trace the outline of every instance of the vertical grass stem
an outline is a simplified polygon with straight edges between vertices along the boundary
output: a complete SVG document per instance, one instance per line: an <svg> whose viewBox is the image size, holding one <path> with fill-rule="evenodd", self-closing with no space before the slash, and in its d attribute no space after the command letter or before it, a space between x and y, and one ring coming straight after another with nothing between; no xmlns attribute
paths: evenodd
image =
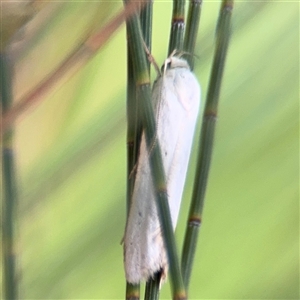
<svg viewBox="0 0 300 300"><path fill-rule="evenodd" d="M181 51L183 48L183 41L185 22L185 1L183 0L174 0L173 3L173 8L171 26L170 37L169 42L168 57L174 50Z"/></svg>
<svg viewBox="0 0 300 300"><path fill-rule="evenodd" d="M191 69L192 71L194 67L194 53L198 31L200 19L202 3L202 0L190 0L188 15L187 20L186 30L184 36L184 44L183 49L187 54L184 55L184 56L188 62Z"/></svg>
<svg viewBox="0 0 300 300"><path fill-rule="evenodd" d="M16 300L18 296L16 269L15 233L17 196L16 191L16 180L14 164L14 156L12 144L12 139L13 131L11 126L3 135L2 160L2 173L3 183L2 206L2 233L3 277L4 299ZM2 116L10 109L12 102L12 95L11 82L12 76L10 70L11 70L9 62L5 54L1 53L0 55L1 63L0 70L1 68L1 94Z"/></svg>
<svg viewBox="0 0 300 300"><path fill-rule="evenodd" d="M153 0L149 0L146 4L141 10L140 15L140 20L142 33L145 44L145 45L150 53L151 53L152 40L152 22L153 4ZM155 274L157 275L155 276L146 282L145 293L144 299L147 300L154 300L159 299L160 276L159 274ZM149 76L151 71L149 58L147 61ZM138 145L140 145L140 138L138 141ZM141 136L140 134L139 139ZM141 133L142 129L140 132Z"/></svg>
<svg viewBox="0 0 300 300"><path fill-rule="evenodd" d="M186 288L188 287L194 258L201 220L201 217L204 203L204 199L208 178L213 146L215 127L221 83L229 40L230 32L230 23L234 0L223 0L221 6L216 35L216 45L213 64L211 74L204 113L202 127L200 137L200 145L193 191L192 199L185 236L183 250L181 267Z"/></svg>

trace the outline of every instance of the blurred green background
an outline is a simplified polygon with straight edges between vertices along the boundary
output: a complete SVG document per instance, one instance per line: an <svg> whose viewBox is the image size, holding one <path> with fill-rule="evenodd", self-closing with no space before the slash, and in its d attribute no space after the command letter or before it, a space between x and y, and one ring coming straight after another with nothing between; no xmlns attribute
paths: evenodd
<svg viewBox="0 0 300 300"><path fill-rule="evenodd" d="M223 80L215 145L199 242L189 293L190 299L299 299L299 22L299 3L290 1L245 1L236 3L233 12L233 31ZM125 287L121 241L124 231L126 208L125 200L126 190L126 35L124 24L92 60L73 77L58 87L21 115L16 124L15 146L19 186L19 203L17 245L20 273L20 299L123 299ZM12 46L11 52L15 62L14 96L17 100L24 95L61 62L90 31L102 26L122 8L122 2L70 2L43 4L22 34ZM204 1L196 53L199 57L195 64L195 71L202 87L202 109L205 98L214 48L214 35L220 1ZM172 5L171 1L155 1L154 7L153 56L160 65L166 57ZM179 222L176 233L179 249L181 248L191 192L195 161L195 150L190 163L190 169ZM161 299L170 299L170 289L167 282L162 288Z"/></svg>

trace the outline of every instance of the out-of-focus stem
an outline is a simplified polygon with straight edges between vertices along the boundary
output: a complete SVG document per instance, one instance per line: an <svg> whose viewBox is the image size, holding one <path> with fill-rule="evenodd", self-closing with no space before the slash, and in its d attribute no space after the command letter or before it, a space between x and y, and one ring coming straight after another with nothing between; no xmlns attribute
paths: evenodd
<svg viewBox="0 0 300 300"><path fill-rule="evenodd" d="M16 180L14 164L14 156L12 144L13 131L11 126L5 133L2 141L3 145L2 150L2 174L3 182L2 205L2 244L3 266L3 275L4 299L16 300L18 296L18 290L16 271L15 231L17 197L16 188ZM11 80L12 78L10 65L6 55L1 53L0 56L1 64L0 62L1 78L1 97L2 115L6 113L10 108L12 103L12 97Z"/></svg>

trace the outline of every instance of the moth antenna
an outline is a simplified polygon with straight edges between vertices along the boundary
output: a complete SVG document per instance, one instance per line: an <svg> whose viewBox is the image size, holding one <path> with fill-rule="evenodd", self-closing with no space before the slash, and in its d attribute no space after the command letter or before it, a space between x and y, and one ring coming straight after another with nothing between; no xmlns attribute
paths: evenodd
<svg viewBox="0 0 300 300"><path fill-rule="evenodd" d="M154 58L150 52L144 40L143 41L143 45L146 53L148 57L149 62L152 63L156 71L159 75L160 77L161 75L160 69Z"/></svg>

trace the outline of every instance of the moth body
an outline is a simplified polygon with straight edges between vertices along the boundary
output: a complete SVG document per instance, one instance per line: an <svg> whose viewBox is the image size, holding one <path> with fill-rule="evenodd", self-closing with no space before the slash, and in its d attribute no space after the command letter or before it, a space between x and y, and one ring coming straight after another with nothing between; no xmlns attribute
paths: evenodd
<svg viewBox="0 0 300 300"><path fill-rule="evenodd" d="M167 192L173 227L175 229L178 217L185 180L200 103L200 88L197 80L185 60L175 57L170 57L165 62L164 73L155 81L152 92L152 99L156 116L157 128L157 138L160 144L167 184ZM124 259L126 278L128 282L135 284L147 280L161 269L166 276L168 267L168 260L161 233L161 229L156 206L154 189L145 137L143 133L140 148L136 176L130 209L125 231L124 244Z"/></svg>

